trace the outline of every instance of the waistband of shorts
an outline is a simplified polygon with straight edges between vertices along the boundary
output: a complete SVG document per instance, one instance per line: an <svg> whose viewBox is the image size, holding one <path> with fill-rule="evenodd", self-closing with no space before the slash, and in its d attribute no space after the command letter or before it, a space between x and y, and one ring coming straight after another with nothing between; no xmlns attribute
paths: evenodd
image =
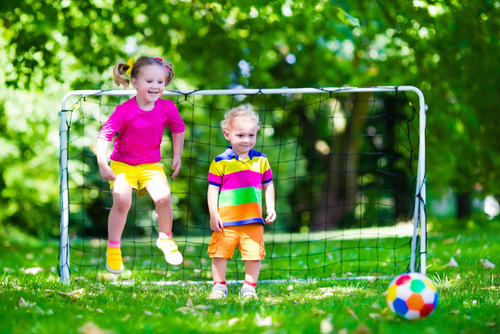
<svg viewBox="0 0 500 334"><path fill-rule="evenodd" d="M125 165L129 167L133 167L140 168L147 166L153 165L158 166L163 166L163 164L159 162L153 163L147 163L135 165L131 165L123 162L111 160L111 163L116 164L120 164Z"/></svg>

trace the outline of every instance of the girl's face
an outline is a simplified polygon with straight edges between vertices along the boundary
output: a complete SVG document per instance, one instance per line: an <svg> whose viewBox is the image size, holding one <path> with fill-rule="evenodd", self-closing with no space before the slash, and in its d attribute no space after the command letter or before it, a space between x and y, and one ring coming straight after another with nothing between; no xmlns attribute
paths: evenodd
<svg viewBox="0 0 500 334"><path fill-rule="evenodd" d="M239 157L244 158L247 156L251 149L253 149L256 143L257 132L258 130L257 122L249 118L245 117L235 117L231 122L227 128L224 132L224 135L227 140L231 142L232 148L233 150Z"/></svg>
<svg viewBox="0 0 500 334"><path fill-rule="evenodd" d="M162 67L155 65L149 65L141 68L138 79L132 78L131 81L137 92L136 100L138 105L141 109L148 110L153 109L156 101L161 97L165 87L165 71Z"/></svg>

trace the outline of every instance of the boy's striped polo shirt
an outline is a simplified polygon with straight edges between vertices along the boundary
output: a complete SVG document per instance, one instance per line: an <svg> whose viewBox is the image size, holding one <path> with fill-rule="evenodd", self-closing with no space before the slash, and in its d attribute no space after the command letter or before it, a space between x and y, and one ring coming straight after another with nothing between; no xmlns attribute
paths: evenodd
<svg viewBox="0 0 500 334"><path fill-rule="evenodd" d="M218 203L220 216L225 226L235 226L253 223L265 223L262 217L262 184L268 183L272 181L272 172L267 157L262 153L252 149L245 159L240 159L230 147L212 161L209 171L208 180L210 184L220 187L219 198Z"/></svg>

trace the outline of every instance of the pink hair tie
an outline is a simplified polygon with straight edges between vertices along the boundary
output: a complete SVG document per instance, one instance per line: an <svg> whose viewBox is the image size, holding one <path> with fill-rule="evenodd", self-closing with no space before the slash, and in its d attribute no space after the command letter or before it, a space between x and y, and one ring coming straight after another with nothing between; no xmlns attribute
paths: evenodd
<svg viewBox="0 0 500 334"><path fill-rule="evenodd" d="M156 59L158 59L162 64L163 62L162 58L157 57ZM166 65L165 67L166 71L169 71L170 70Z"/></svg>

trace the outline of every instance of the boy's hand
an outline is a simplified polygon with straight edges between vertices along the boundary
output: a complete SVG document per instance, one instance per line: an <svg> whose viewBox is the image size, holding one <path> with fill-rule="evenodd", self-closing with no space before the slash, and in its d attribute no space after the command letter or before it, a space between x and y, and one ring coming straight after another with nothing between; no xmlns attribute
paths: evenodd
<svg viewBox="0 0 500 334"><path fill-rule="evenodd" d="M104 165L99 165L100 173L101 177L105 180L110 181L114 181L116 180L116 176L110 166L106 164L102 164Z"/></svg>
<svg viewBox="0 0 500 334"><path fill-rule="evenodd" d="M274 209L267 209L267 216L265 220L266 224L270 224L274 222L276 218L276 213Z"/></svg>
<svg viewBox="0 0 500 334"><path fill-rule="evenodd" d="M219 214L216 214L210 217L210 226L212 231L214 231L221 232L223 228L223 223L221 219Z"/></svg>
<svg viewBox="0 0 500 334"><path fill-rule="evenodd" d="M175 156L174 154L172 161L172 169L175 169L173 175L172 173L172 178L174 178L178 175L181 165L181 160L180 156Z"/></svg>

